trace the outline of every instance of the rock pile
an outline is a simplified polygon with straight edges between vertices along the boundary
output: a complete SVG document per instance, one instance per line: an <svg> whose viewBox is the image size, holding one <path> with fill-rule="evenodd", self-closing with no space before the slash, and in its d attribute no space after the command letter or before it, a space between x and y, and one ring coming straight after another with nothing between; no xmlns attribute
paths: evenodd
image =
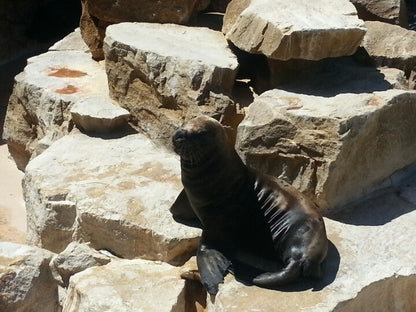
<svg viewBox="0 0 416 312"><path fill-rule="evenodd" d="M34 311L232 311L236 310L269 311L370 311L376 306L378 311L412 311L416 309L412 291L416 286L416 273L414 245L416 214L416 95L414 88L416 72L415 32L403 28L405 9L401 1L340 1L333 2L252 0L214 1L104 1L82 0L81 28L54 45L49 52L29 59L25 70L16 77L14 90L9 102L4 133L11 155L25 175L23 182L28 224L28 244L38 247L0 244L0 310L5 311L23 311L29 307ZM170 135L183 121L199 114L208 114L220 120L235 140L237 150L247 164L286 180L314 199L324 212L331 245L322 282L303 282L292 288L271 291L243 285L228 276L215 299L207 297L203 288L196 281L181 279L184 271L195 269L193 255L199 240L200 230L176 223L168 211L181 190L179 161L169 145ZM224 11L215 15L203 13L208 8ZM223 24L218 27L218 14L223 14ZM215 25L214 29L192 25Z"/></svg>

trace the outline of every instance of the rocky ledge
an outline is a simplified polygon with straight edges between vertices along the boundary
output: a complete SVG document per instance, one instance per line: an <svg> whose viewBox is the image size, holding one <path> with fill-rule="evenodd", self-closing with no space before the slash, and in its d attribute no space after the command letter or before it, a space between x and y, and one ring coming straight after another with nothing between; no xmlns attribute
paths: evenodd
<svg viewBox="0 0 416 312"><path fill-rule="evenodd" d="M415 311L416 272L414 244L416 215L416 106L413 31L399 27L404 8L395 1L384 1L374 8L373 1L337 1L317 7L320 2L293 1L289 6L282 1L188 1L180 6L166 6L163 16L141 15L134 8L144 6L150 12L163 3L83 0L84 10L80 29L53 46L49 52L30 59L24 71L16 77L15 87L9 103L4 133L10 152L19 168L25 171L23 182L28 224L27 246L0 243L0 307L1 311L228 311ZM241 284L229 275L215 298L208 297L201 284L193 279L196 268L194 256L201 230L176 223L168 211L181 190L179 160L171 150L169 136L180 123L197 114L208 114L220 120L234 140L237 150L247 164L290 182L317 202L325 216L330 246L322 281L304 281L286 288L268 290ZM203 15L198 12L207 8L222 8L222 13ZM205 22L217 30L193 26ZM386 16L386 6L390 6L391 18Z"/></svg>

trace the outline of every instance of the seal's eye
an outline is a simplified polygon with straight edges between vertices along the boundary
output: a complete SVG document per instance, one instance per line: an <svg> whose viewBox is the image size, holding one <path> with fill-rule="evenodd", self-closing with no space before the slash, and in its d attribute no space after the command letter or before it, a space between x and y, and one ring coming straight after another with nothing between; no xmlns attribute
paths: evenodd
<svg viewBox="0 0 416 312"><path fill-rule="evenodd" d="M199 139L207 139L213 136L213 133L207 130L202 130L197 132L196 132L193 134L194 138Z"/></svg>

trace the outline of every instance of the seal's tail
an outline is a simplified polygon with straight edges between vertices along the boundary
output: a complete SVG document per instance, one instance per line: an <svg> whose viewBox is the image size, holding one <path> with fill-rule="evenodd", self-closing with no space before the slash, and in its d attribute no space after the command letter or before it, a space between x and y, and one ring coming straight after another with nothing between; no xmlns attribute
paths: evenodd
<svg viewBox="0 0 416 312"><path fill-rule="evenodd" d="M285 285L291 283L295 281L299 278L302 273L302 261L297 261L292 259L281 271L275 272L270 272L264 273L259 275L253 279L253 284L258 286L267 288Z"/></svg>

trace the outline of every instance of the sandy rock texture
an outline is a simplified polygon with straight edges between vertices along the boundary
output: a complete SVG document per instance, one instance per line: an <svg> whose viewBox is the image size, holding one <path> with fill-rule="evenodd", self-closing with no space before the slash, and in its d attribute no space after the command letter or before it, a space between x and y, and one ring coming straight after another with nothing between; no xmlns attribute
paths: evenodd
<svg viewBox="0 0 416 312"><path fill-rule="evenodd" d="M385 66L398 68L404 71L407 77L410 75L411 70L415 68L416 64L416 32L411 30L406 29L396 25L392 25L376 21L367 21L365 24L367 29L367 33L363 40L362 45L377 66Z"/></svg>
<svg viewBox="0 0 416 312"><path fill-rule="evenodd" d="M52 252L35 247L6 242L0 242L0 310L6 312L14 312L35 311L54 312L58 310L58 295L57 284L53 279L49 266L49 262L54 255Z"/></svg>
<svg viewBox="0 0 416 312"><path fill-rule="evenodd" d="M60 285L67 287L71 276L84 270L91 267L100 266L107 264L111 261L110 257L88 246L88 244L83 244L76 242L71 242L65 249L64 251L53 257L50 263L50 267L54 277Z"/></svg>
<svg viewBox="0 0 416 312"><path fill-rule="evenodd" d="M23 199L21 183L23 175L23 173L18 170L15 163L9 156L7 145L0 145L0 170L1 174L0 183L0 241L4 241L25 244L26 234L26 216L25 203Z"/></svg>
<svg viewBox="0 0 416 312"><path fill-rule="evenodd" d="M114 23L127 22L139 22L168 23L185 24L194 15L208 6L210 0L164 0L160 1L144 0L137 1L135 0L123 0L119 1L105 0L82 0L82 13L80 25L82 36L89 47L94 59L101 60L105 57L102 48L105 35L106 27Z"/></svg>
<svg viewBox="0 0 416 312"><path fill-rule="evenodd" d="M103 96L99 95L82 99L74 104L71 108L70 111L73 121L77 127L88 132L99 133L109 133L117 130L127 125L130 114L126 109L119 107L117 103L113 101L107 96Z"/></svg>
<svg viewBox="0 0 416 312"><path fill-rule="evenodd" d="M164 149L156 147L148 138L139 134L133 134L117 138L105 138L92 137L79 133L65 136L54 144L43 153L31 161L26 170L23 184L28 216L28 241L32 244L60 253L72 241L81 241L90 242L91 247L97 249L105 249L122 258L132 258L137 257L174 263L184 262L198 245L200 230L184 226L175 222L168 210L181 190L179 162L176 156Z"/></svg>
<svg viewBox="0 0 416 312"><path fill-rule="evenodd" d="M148 311L165 311L170 312L181 311L185 311L185 281L180 278L179 269L164 263L158 263L142 260L115 260L105 266L88 269L83 272L76 275L71 279L68 291L68 295L63 307L63 311L68 312L95 312Z"/></svg>
<svg viewBox="0 0 416 312"><path fill-rule="evenodd" d="M405 0L350 0L355 6L358 12L359 19L367 20L372 21L376 20L381 22L399 25L407 29L408 23L406 5Z"/></svg>
<svg viewBox="0 0 416 312"><path fill-rule="evenodd" d="M49 52L29 59L27 67L17 77L7 114L4 138L18 167L24 171L23 186L27 217L27 246L0 242L0 311L158 311L192 312L235 311L371 312L375 311L414 312L416 281L415 249L416 199L416 94L415 89L414 31L402 28L403 0L308 1L258 0L208 1L82 0L83 12L79 28L51 47ZM200 113L214 116L226 125L242 158L249 165L287 180L318 203L324 213L330 248L323 267L324 275L320 281L302 280L297 284L272 290L262 289L238 282L229 273L216 297L210 297L198 280L195 252L202 230L175 223L169 211L181 190L179 158L170 150L170 136L182 122ZM9 223L15 222L24 209L6 200L13 181L0 163L0 233L2 240ZM408 14L413 26L413 8Z"/></svg>
<svg viewBox="0 0 416 312"><path fill-rule="evenodd" d="M71 127L69 109L72 104L87 96L98 94L108 94L107 78L101 65L93 61L87 53L80 51L51 51L29 59L24 71L15 77L14 89L9 102L5 123L3 137L6 141L10 152L20 170L24 170L30 158L40 153L48 147L52 142L68 133Z"/></svg>
<svg viewBox="0 0 416 312"><path fill-rule="evenodd" d="M416 144L414 138L416 134L416 93L399 90L393 90L370 93L344 94L328 97L300 94L278 90L272 90L262 94L250 105L245 118L239 126L237 134L237 149L246 163L260 170L285 179L302 191L312 196L323 210L338 208L352 201L359 199L373 191L387 178L395 172L416 161Z"/></svg>
<svg viewBox="0 0 416 312"><path fill-rule="evenodd" d="M261 53L272 59L284 60L297 59L318 60L323 58L349 55L353 54L358 47L365 33L364 22L358 19L354 6L348 0L338 0L329 2L321 0L307 2L299 0L290 1L278 0L234 0L228 5L224 20L223 31L228 39L239 48L245 51L256 54Z"/></svg>
<svg viewBox="0 0 416 312"><path fill-rule="evenodd" d="M170 142L170 137L173 132L184 120L202 113L216 115L224 120L232 119L235 114L235 107L227 95L231 93L238 66L237 57L231 52L223 35L219 32L203 28L193 28L170 24L130 23L122 23L108 27L104 45L106 60L106 69L108 77L111 97L129 110L138 126L152 138Z"/></svg>

